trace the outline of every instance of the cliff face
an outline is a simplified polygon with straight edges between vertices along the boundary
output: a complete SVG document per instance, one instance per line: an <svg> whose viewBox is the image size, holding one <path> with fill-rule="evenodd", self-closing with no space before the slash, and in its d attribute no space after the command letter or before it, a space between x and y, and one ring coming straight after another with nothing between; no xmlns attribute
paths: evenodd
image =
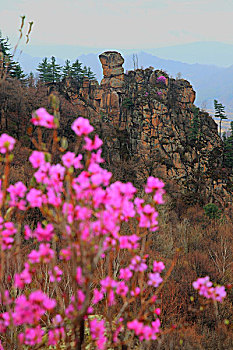
<svg viewBox="0 0 233 350"><path fill-rule="evenodd" d="M103 79L99 85L84 79L83 85L77 94L70 93L73 103L79 106L80 114L93 120L104 119L107 124L112 126L115 131L111 146L114 150L114 157L129 159L137 159L138 164L145 165L148 175L158 175L174 179L192 191L201 191L201 184L209 182L213 188L218 181L213 182L213 170L219 168L221 161L221 140L218 134L217 125L209 115L194 106L195 92L189 82L183 79L177 80L171 78L165 73L152 67L130 71L126 75L123 68L124 58L117 52L112 51L103 53L99 56L103 69ZM216 173L214 177L217 181Z"/></svg>

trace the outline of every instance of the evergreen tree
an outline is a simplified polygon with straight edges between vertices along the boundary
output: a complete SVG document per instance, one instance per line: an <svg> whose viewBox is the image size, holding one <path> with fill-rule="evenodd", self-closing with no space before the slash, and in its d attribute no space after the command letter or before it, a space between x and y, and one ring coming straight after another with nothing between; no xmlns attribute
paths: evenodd
<svg viewBox="0 0 233 350"><path fill-rule="evenodd" d="M54 82L59 82L61 79L61 66L57 64L56 63L56 59L53 55L51 58L50 70L51 68L51 82L56 83Z"/></svg>
<svg viewBox="0 0 233 350"><path fill-rule="evenodd" d="M221 134L222 120L228 119L227 118L227 117L225 113L225 107L220 103L216 100L214 100L215 116L216 118L220 118L220 136L221 138Z"/></svg>
<svg viewBox="0 0 233 350"><path fill-rule="evenodd" d="M30 72L26 80L27 81L27 85L30 87L36 86L35 85L35 78L33 72Z"/></svg>
<svg viewBox="0 0 233 350"><path fill-rule="evenodd" d="M46 56L38 66L37 71L39 71L39 79L44 82L52 82L53 77L52 76L52 72L51 65L48 61L48 59Z"/></svg>
<svg viewBox="0 0 233 350"><path fill-rule="evenodd" d="M198 108L194 106L193 109L193 118L191 123L191 127L189 132L188 137L189 140L191 145L193 145L198 141L200 129L199 111L199 108Z"/></svg>
<svg viewBox="0 0 233 350"><path fill-rule="evenodd" d="M223 139L224 145L224 162L223 160L224 166L225 166L229 168L233 169L233 120L231 123L231 134L228 138L224 137Z"/></svg>
<svg viewBox="0 0 233 350"><path fill-rule="evenodd" d="M90 67L88 67L84 66L83 69L83 75L87 77L88 77L89 80L95 80L96 78L95 74L92 72Z"/></svg>
<svg viewBox="0 0 233 350"><path fill-rule="evenodd" d="M83 74L86 78L87 77L88 71L88 69L86 65L83 67Z"/></svg>
<svg viewBox="0 0 233 350"><path fill-rule="evenodd" d="M82 63L77 59L72 65L71 74L72 78L76 80L76 82L80 83L81 82L82 82L84 74L83 75Z"/></svg>
<svg viewBox="0 0 233 350"><path fill-rule="evenodd" d="M72 73L72 67L70 62L68 59L65 61L65 65L62 69L62 76L63 78L70 77L71 77Z"/></svg>
<svg viewBox="0 0 233 350"><path fill-rule="evenodd" d="M10 71L11 76L19 80L23 83L27 82L26 81L27 76L22 69L19 63L15 63L12 67L11 72Z"/></svg>
<svg viewBox="0 0 233 350"><path fill-rule="evenodd" d="M2 34L0 30L0 45L1 59L3 68L5 68L12 60L12 55L10 53L10 46L8 38L4 38L3 39Z"/></svg>
<svg viewBox="0 0 233 350"><path fill-rule="evenodd" d="M18 78L20 70L21 72L20 78L22 78L23 72L19 64L13 61L13 57L11 53L10 54L11 49L8 38L4 38L3 39L2 34L0 30L0 65L1 73L0 75L2 76L5 74L9 74L10 76Z"/></svg>

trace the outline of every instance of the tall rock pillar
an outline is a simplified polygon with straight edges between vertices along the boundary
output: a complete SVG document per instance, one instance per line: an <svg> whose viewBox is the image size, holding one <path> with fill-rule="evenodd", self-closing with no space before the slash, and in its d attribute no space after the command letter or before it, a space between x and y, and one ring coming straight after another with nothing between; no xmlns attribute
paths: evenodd
<svg viewBox="0 0 233 350"><path fill-rule="evenodd" d="M120 53L113 51L107 51L98 56L102 65L103 71L103 78L100 85L100 90L99 90L97 99L101 100L100 101L100 111L107 115L108 119L112 122L114 126L118 127L120 120L120 97L123 90L124 82L124 68L122 67L124 60Z"/></svg>
<svg viewBox="0 0 233 350"><path fill-rule="evenodd" d="M99 57L100 61L102 65L104 78L103 78L101 82L101 86L104 88L105 87L109 88L110 87L114 89L120 89L123 87L124 79L124 70L122 66L124 62L124 60L120 53L113 51L103 52Z"/></svg>

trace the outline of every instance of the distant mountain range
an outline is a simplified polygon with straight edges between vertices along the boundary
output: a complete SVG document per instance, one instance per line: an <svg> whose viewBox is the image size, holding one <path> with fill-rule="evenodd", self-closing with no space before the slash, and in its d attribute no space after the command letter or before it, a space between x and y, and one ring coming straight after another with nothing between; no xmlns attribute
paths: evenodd
<svg viewBox="0 0 233 350"><path fill-rule="evenodd" d="M135 53L137 56L138 68L152 66L156 69L160 69L164 70L171 76L175 78L178 75L187 80L192 84L196 93L196 97L195 104L202 108L213 110L213 100L216 99L226 106L226 110L232 120L233 106L233 64L227 67L221 67L213 64L185 63L178 60L174 60L159 57L147 52L142 52ZM71 51L67 45L61 57L56 55L56 51L61 51L54 48L55 52L50 54L50 50L39 50L47 53L40 57L34 57L25 52L18 56L18 60L27 74L31 71L36 72L36 68L44 56L50 57L52 54L56 56L58 64L64 64L65 57L73 61L77 58L86 66L90 66L99 81L102 79L102 68L98 56L103 50L98 51L94 49L95 53L90 53L74 56L74 46ZM211 43L211 45L205 45L210 48L205 57L205 51L201 42L173 47L150 50L164 56L179 57L188 61L193 53L193 61L202 61L204 56L206 61L211 62L211 57L220 55L217 48L222 47L225 56L225 63L233 62L233 45L229 45L220 43ZM125 70L129 70L134 69L133 54L126 53L122 50L121 52L125 60L124 66ZM194 54L194 49L196 49L196 57ZM229 55L227 59L227 51Z"/></svg>
<svg viewBox="0 0 233 350"><path fill-rule="evenodd" d="M197 63L202 64L215 65L225 67L231 66L233 63L233 45L220 42L215 42L198 42L190 43L182 45L178 45L153 49L143 50L145 51L162 58L170 59L183 62L192 64Z"/></svg>
<svg viewBox="0 0 233 350"><path fill-rule="evenodd" d="M89 47L70 45L34 45L30 43L23 47L23 51L34 57L48 56L49 57L53 55L62 59L68 58L72 60L83 54L87 54L92 53L97 54L106 51L112 50L121 52L124 57L128 55L142 51L146 52L158 57L192 64L199 63L199 64L216 65L222 67L227 67L233 65L233 45L220 42L208 41L203 42L194 42L181 45L170 46L158 48L145 48L137 49L135 48L125 49L113 47Z"/></svg>

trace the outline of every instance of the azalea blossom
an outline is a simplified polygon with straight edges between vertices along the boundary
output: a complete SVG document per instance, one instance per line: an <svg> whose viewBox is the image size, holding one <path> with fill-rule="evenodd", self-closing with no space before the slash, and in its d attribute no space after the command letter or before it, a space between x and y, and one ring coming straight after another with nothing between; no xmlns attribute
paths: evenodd
<svg viewBox="0 0 233 350"><path fill-rule="evenodd" d="M15 142L16 142L15 139L8 135L4 133L0 136L0 153L4 154L8 152L13 150Z"/></svg>

